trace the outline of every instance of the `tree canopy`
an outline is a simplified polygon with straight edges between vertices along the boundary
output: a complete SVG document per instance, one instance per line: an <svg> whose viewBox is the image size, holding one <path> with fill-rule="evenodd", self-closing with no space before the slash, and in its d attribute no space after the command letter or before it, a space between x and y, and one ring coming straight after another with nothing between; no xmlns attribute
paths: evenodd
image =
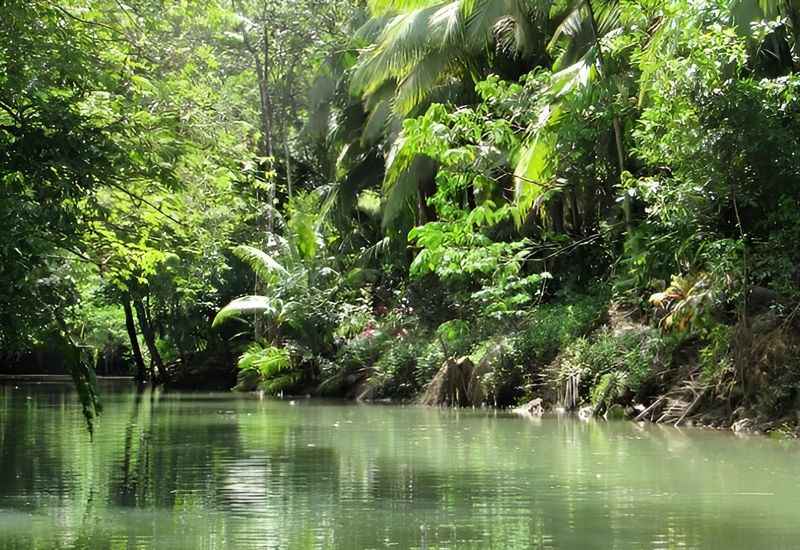
<svg viewBox="0 0 800 550"><path fill-rule="evenodd" d="M156 2L11 0L4 5L0 33L0 353L7 364L29 369L44 352L73 370L132 373L140 380L194 387L203 384L351 396L411 398L435 386L466 357L476 366L470 395L484 403L506 405L543 394L570 408L589 403L598 414L613 405L653 404L687 380L708 409L722 403L779 419L800 396L800 372L794 362L800 334L794 325L800 296L798 226L800 126L800 4L793 0L502 0L405 1L271 0Z"/></svg>

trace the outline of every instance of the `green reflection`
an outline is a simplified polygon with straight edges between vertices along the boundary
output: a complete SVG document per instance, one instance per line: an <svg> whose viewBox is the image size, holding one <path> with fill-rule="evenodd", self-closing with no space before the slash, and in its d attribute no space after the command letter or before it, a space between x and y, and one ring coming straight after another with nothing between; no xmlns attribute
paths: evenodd
<svg viewBox="0 0 800 550"><path fill-rule="evenodd" d="M76 398L68 385L7 383L0 385L0 549L59 548L534 548L792 548L800 538L800 446L758 438L742 440L726 434L623 423L583 422L561 418L528 421L493 412L351 405L311 401L284 402L230 394L141 392L125 384L103 385L105 412L98 422L94 444L88 441Z"/></svg>

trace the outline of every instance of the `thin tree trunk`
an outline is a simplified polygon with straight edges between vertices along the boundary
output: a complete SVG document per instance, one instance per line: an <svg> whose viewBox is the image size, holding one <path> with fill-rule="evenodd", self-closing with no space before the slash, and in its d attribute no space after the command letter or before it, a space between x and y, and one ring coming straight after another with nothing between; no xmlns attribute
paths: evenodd
<svg viewBox="0 0 800 550"><path fill-rule="evenodd" d="M253 57L256 70L260 99L260 120L262 136L260 142L260 156L272 159L273 155L272 128L273 124L273 112L271 98L269 92L268 81L270 62L270 45L268 29L265 23L262 30L263 36L261 52L252 44L243 22L241 32L245 47ZM273 212L275 197L275 189L274 182L269 185L267 199L268 206L266 220L267 224L266 231L271 234L274 225ZM263 337L264 329L263 323L260 315L256 314L254 318L254 336L257 341ZM254 287L254 294L260 294L260 282L256 276Z"/></svg>
<svg viewBox="0 0 800 550"><path fill-rule="evenodd" d="M614 132L616 145L620 182L621 183L625 171L624 158L624 152L622 140L622 135L621 122L618 116L614 116L613 121ZM623 213L627 232L630 233L632 226L631 204L630 195L623 185Z"/></svg>
<svg viewBox="0 0 800 550"><path fill-rule="evenodd" d="M420 225L428 222L435 221L436 217L436 212L428 203L428 198L432 196L436 191L435 179L432 177L426 177L419 183L418 206L418 216Z"/></svg>
<svg viewBox="0 0 800 550"><path fill-rule="evenodd" d="M268 29L266 25L263 28L263 41L261 53L256 49L251 42L243 22L240 29L245 47L253 57L255 65L260 98L260 121L262 133L260 145L260 152L262 156L269 157L273 157L272 130L272 107L268 84L269 48L269 40Z"/></svg>
<svg viewBox="0 0 800 550"><path fill-rule="evenodd" d="M296 110L295 98L293 86L294 80L294 71L290 70L287 79L286 87L289 105L289 112L284 112L284 120L282 125L283 129L283 135L285 162L286 171L287 189L288 198L291 199L293 194L293 181L288 129L293 116Z"/></svg>
<svg viewBox="0 0 800 550"><path fill-rule="evenodd" d="M466 191L466 197L467 207L471 210L476 209L477 205L476 195L474 183L468 185Z"/></svg>
<svg viewBox="0 0 800 550"><path fill-rule="evenodd" d="M151 358L151 362L155 367L158 378L162 382L166 381L166 373L161 356L155 344L155 340L152 328L149 324L143 302L139 299L134 299L134 307L136 311L142 333Z"/></svg>
<svg viewBox="0 0 800 550"><path fill-rule="evenodd" d="M288 140L288 134L284 127L283 137L284 139L284 146L285 162L286 172L287 188L288 198L291 199L293 194L292 183L291 160L290 156L290 152Z"/></svg>
<svg viewBox="0 0 800 550"><path fill-rule="evenodd" d="M123 299L123 306L125 317L126 328L130 342L136 368L135 377L136 381L140 383L146 379L146 369L139 344L129 297L126 295Z"/></svg>
<svg viewBox="0 0 800 550"><path fill-rule="evenodd" d="M263 42L262 46L263 56L263 64L256 54L256 63L259 76L259 87L262 98L262 123L266 137L266 157L274 158L272 137L273 117L273 109L271 97L269 91L268 83L270 64L270 45L268 27L264 23L263 30ZM269 207L267 211L267 232L272 233L274 224L273 215L273 210L275 203L275 186L274 181L269 186L268 195Z"/></svg>

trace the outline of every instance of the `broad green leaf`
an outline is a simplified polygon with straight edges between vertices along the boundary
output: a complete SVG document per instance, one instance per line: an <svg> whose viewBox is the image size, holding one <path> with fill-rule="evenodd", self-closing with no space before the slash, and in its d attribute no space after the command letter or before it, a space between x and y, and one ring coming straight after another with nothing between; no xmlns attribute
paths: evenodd
<svg viewBox="0 0 800 550"><path fill-rule="evenodd" d="M261 313L274 310L273 300L270 297L254 295L238 298L232 301L220 310L215 317L211 326L215 328L232 318L240 317L241 315L249 313Z"/></svg>
<svg viewBox="0 0 800 550"><path fill-rule="evenodd" d="M555 137L546 131L539 131L532 141L524 146L521 155L514 172L515 190L515 197L518 203L525 208L529 208L537 197L545 190L544 183L553 176L553 158L555 143Z"/></svg>
<svg viewBox="0 0 800 550"><path fill-rule="evenodd" d="M268 284L272 284L281 277L289 275L287 270L270 255L254 247L245 245L239 245L233 249L234 254L251 267L260 279Z"/></svg>

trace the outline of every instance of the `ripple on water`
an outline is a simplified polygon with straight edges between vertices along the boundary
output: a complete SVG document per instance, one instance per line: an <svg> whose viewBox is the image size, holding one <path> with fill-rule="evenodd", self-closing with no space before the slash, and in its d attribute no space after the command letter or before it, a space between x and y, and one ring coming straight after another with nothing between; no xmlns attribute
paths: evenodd
<svg viewBox="0 0 800 550"><path fill-rule="evenodd" d="M57 548L456 548L792 548L800 537L800 447L759 439L741 441L718 433L626 424L547 419L534 422L478 411L444 411L410 407L363 407L298 400L293 404L230 394L135 394L126 387L104 387L105 412L98 422L94 444L89 441L70 385L19 385L19 389L0 388L0 549Z"/></svg>

